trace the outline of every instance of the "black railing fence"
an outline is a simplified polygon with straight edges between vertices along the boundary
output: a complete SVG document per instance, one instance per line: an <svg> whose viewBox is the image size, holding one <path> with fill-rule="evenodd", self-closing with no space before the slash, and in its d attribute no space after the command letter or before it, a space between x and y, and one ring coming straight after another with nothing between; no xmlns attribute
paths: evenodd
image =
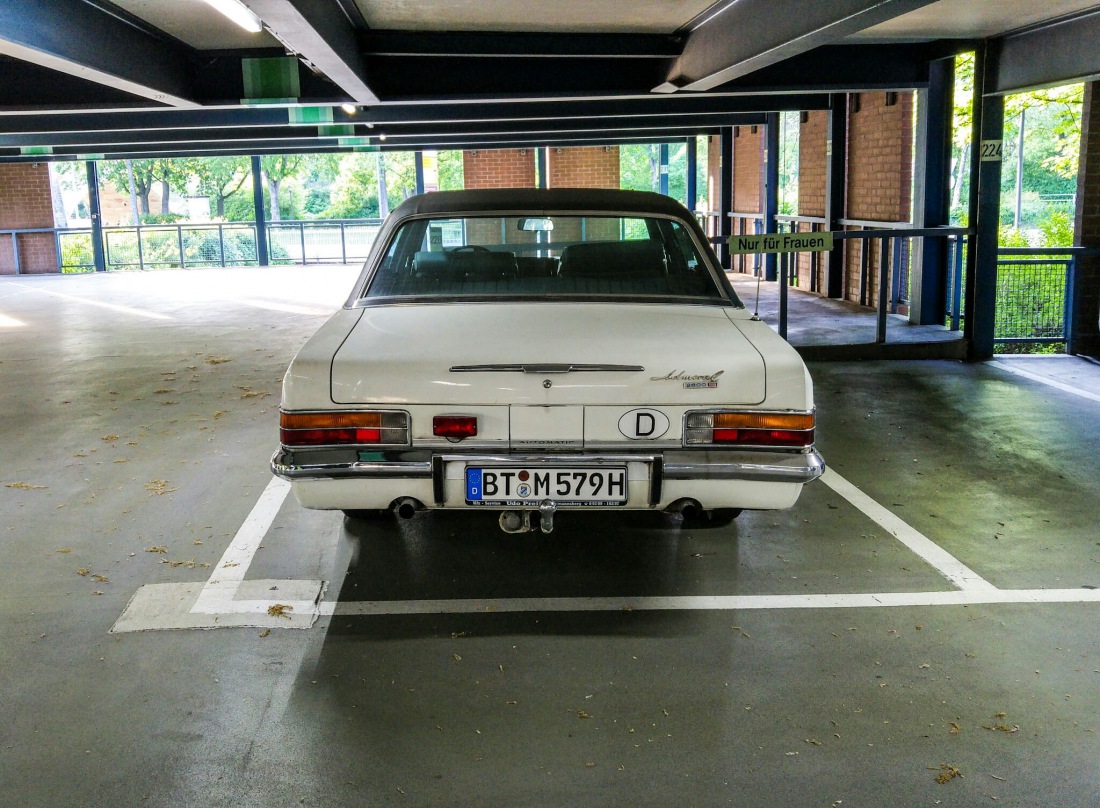
<svg viewBox="0 0 1100 808"><path fill-rule="evenodd" d="M833 233L834 240L857 242L845 252L844 294L878 311L877 342L885 342L887 314L899 312L910 300L910 269L918 240L928 249L946 239L947 270L945 327L956 331L962 326L968 232L965 228L914 228L911 224L841 219L844 230ZM1080 248L1001 248L998 252L997 299L994 336L997 343L1047 344L1068 342L1072 329L1072 281L1076 259L1090 251ZM257 264L256 226L253 222L156 225L103 228L106 269L125 270L251 265ZM272 264L357 263L365 260L381 226L381 219L358 220L302 220L267 222L268 253ZM91 228L0 229L0 270L22 274L28 254L41 261L43 238L52 233L51 246L56 252L56 264L64 274L94 271ZM788 286L819 293L825 290L827 261L824 253L781 254L777 267L781 287L779 332L786 337ZM779 216L779 230L789 232L822 232L827 225L823 217ZM762 214L730 213L734 236L763 233ZM733 255L733 270L758 276L765 271L761 254ZM696 213L714 243L724 240L714 235L721 217L716 211Z"/></svg>
<svg viewBox="0 0 1100 808"><path fill-rule="evenodd" d="M103 228L105 262L107 270L133 270L253 265L258 263L255 223L251 222L151 225ZM272 264L336 263L357 263L365 260L381 225L381 219L303 220L266 222L268 253ZM91 228L38 228L19 230L0 230L0 250L11 256L10 264L17 275L23 272L26 239L34 234L54 234L56 264L63 274L90 272L95 269Z"/></svg>

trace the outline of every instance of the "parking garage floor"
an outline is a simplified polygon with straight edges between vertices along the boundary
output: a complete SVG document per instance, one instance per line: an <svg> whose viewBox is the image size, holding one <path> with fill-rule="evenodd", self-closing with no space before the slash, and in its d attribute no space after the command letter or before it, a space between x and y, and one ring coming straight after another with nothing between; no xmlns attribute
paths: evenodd
<svg viewBox="0 0 1100 808"><path fill-rule="evenodd" d="M403 522L349 523L338 514L303 511L268 472L281 376L293 353L343 299L356 270L314 266L0 279L0 616L0 694L0 804L15 806L472 806L495 805L778 806L1086 806L1100 804L1100 500L1100 367L1078 359L811 363L819 411L819 446L831 470L789 512L746 512L731 527L688 530L666 515L561 515L553 536L507 536L482 514L422 514Z"/></svg>

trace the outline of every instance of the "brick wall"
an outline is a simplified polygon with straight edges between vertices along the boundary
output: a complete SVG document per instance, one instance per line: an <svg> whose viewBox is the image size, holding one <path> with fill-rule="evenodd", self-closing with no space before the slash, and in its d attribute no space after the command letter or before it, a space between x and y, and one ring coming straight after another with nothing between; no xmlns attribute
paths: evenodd
<svg viewBox="0 0 1100 808"><path fill-rule="evenodd" d="M820 217L825 216L827 167L826 143L828 134L828 111L817 110L806 113L806 120L800 124L799 132L798 181L798 215ZM798 286L803 289L822 289L824 282L823 271L826 261L821 253L804 253L799 255L798 266ZM811 271L817 274L817 284L811 284ZM809 225L802 225L800 229L810 231Z"/></svg>
<svg viewBox="0 0 1100 808"><path fill-rule="evenodd" d="M848 185L846 218L891 222L909 221L912 177L913 100L912 93L879 93L859 93L859 110L849 107L848 156L847 181ZM847 248L845 298L860 303L860 282L863 242L852 240ZM877 296L878 250L872 249L864 299L873 306ZM888 95L896 96L895 104L887 106Z"/></svg>
<svg viewBox="0 0 1100 808"><path fill-rule="evenodd" d="M707 211L719 211L721 203L721 136L709 136L708 141L707 184L705 191ZM708 237L717 235L716 227L717 223L713 217L707 217L707 223Z"/></svg>
<svg viewBox="0 0 1100 808"><path fill-rule="evenodd" d="M502 149L500 150L487 150L465 151L463 157L464 189L507 188L531 188L535 186L535 153L533 149Z"/></svg>
<svg viewBox="0 0 1100 808"><path fill-rule="evenodd" d="M1085 83L1085 90L1082 111L1080 156L1075 221L1075 245L1100 249L1100 87L1097 82ZM1100 258L1084 256L1078 259L1077 288L1079 304L1076 314L1078 338L1069 348L1072 352L1100 358L1100 331L1098 325L1100 314Z"/></svg>
<svg viewBox="0 0 1100 808"><path fill-rule="evenodd" d="M761 126L735 126L733 165L733 204L735 212L754 213L761 212L761 179L765 128Z"/></svg>
<svg viewBox="0 0 1100 808"><path fill-rule="evenodd" d="M55 227L49 169L45 162L36 164L26 163L0 164L0 229L39 228L51 228ZM56 239L52 233L40 234L27 234L20 236L18 245L22 272L27 273L57 272ZM0 274L12 274L16 271L11 236L0 236Z"/></svg>
<svg viewBox="0 0 1100 808"><path fill-rule="evenodd" d="M618 146L596 147L549 148L547 171L549 188L599 188L616 189L620 188L620 156Z"/></svg>

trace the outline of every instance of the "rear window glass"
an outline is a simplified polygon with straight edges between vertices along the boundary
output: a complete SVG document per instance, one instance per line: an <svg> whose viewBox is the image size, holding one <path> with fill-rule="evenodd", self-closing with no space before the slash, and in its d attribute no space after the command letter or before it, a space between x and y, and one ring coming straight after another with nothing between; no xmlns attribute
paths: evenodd
<svg viewBox="0 0 1100 808"><path fill-rule="evenodd" d="M364 298L516 298L593 297L684 298L710 300L727 300L686 227L679 221L653 217L543 215L495 216L409 220L396 231L366 289Z"/></svg>

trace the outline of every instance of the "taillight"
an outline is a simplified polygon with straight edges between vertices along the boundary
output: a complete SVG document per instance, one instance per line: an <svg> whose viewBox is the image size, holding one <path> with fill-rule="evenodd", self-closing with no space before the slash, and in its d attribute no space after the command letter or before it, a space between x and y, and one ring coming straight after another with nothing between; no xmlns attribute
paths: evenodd
<svg viewBox="0 0 1100 808"><path fill-rule="evenodd" d="M799 448L813 446L815 418L813 413L798 413L736 411L732 412L688 412L685 422L685 446L726 445Z"/></svg>
<svg viewBox="0 0 1100 808"><path fill-rule="evenodd" d="M383 411L334 411L330 412L280 412L280 435L282 444L290 447L345 445L407 445L409 441L409 429L408 416L405 412Z"/></svg>
<svg viewBox="0 0 1100 808"><path fill-rule="evenodd" d="M477 420L476 416L441 415L433 418L433 436L460 440L464 438L477 436L478 432Z"/></svg>

